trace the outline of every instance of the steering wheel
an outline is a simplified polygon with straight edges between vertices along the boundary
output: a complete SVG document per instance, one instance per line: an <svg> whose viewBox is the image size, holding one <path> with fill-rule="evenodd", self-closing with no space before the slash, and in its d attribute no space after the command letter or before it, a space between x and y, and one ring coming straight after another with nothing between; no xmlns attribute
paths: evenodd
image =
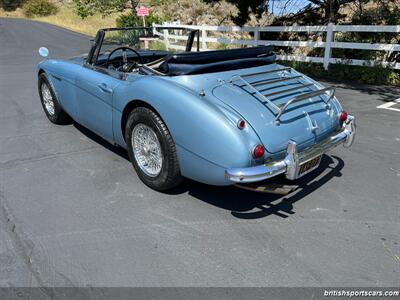
<svg viewBox="0 0 400 300"><path fill-rule="evenodd" d="M108 66L111 56L116 52L120 50L124 51L123 52L122 56L123 60L122 70L126 72L130 71L133 67L137 65L137 62L135 62L131 64L128 63L128 58L126 53L127 51L128 50L134 53L138 58L138 61L141 65L142 63L142 58L140 54L134 49L126 46L120 46L122 47L117 47L117 48L111 51L107 58L106 62L106 66Z"/></svg>

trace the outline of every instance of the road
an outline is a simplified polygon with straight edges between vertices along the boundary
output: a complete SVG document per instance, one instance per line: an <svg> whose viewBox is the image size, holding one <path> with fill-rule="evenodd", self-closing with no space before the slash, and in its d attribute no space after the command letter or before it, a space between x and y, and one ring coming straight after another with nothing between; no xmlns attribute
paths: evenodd
<svg viewBox="0 0 400 300"><path fill-rule="evenodd" d="M334 83L346 110L356 115L358 128L357 140L351 149L338 148L323 159L321 168L297 182L304 187L284 197L250 192L231 187L212 187L190 181L171 193L158 193L143 185L134 172L125 152L112 146L79 125L57 126L48 122L39 102L35 66L40 60L36 50L41 46L49 47L51 57L68 57L87 52L90 44L87 37L48 24L12 19L0 19L0 282L0 286L283 286L400 286L400 111L375 108L400 96L399 88Z"/></svg>

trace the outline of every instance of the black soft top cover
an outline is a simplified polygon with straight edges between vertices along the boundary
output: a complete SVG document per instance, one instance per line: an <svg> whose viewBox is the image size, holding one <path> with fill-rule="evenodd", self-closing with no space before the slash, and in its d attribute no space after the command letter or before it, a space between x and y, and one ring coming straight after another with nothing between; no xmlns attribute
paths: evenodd
<svg viewBox="0 0 400 300"><path fill-rule="evenodd" d="M171 76L199 74L216 72L247 68L270 64L275 62L276 57L272 50L272 46L260 46L256 47L225 50L198 52L190 52L171 55L160 65L159 70L164 73Z"/></svg>

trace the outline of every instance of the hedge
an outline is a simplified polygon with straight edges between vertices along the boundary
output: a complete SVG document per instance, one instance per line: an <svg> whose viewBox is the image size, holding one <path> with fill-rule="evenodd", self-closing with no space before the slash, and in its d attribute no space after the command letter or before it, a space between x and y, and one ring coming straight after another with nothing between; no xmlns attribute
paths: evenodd
<svg viewBox="0 0 400 300"><path fill-rule="evenodd" d="M306 62L286 61L279 61L280 64L292 67L297 70L311 77L319 79L324 79L340 81L348 81L371 84L384 85L391 85L400 86L400 71L388 68L376 66L372 67L366 66L354 66L339 64L331 64L328 71L324 69L322 64Z"/></svg>

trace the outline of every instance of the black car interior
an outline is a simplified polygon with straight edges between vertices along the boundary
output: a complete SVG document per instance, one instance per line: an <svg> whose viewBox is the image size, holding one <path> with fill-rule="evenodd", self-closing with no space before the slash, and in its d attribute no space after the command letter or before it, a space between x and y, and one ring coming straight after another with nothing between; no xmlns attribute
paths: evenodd
<svg viewBox="0 0 400 300"><path fill-rule="evenodd" d="M235 49L201 52L195 52L183 53L167 56L163 62L158 67L158 71L159 71L170 76L199 74L225 71L238 69L255 67L270 64L275 62L276 56L272 51L272 46L261 46L257 47Z"/></svg>
<svg viewBox="0 0 400 300"><path fill-rule="evenodd" d="M108 53L100 54L97 60L96 66L100 66L105 68L119 70L123 72L131 72L133 68L139 65L147 65L164 58L170 54L170 53L166 51L150 50L135 50L128 47L119 47Z"/></svg>
<svg viewBox="0 0 400 300"><path fill-rule="evenodd" d="M125 55L114 55L118 49L116 49L110 53L99 56L97 65L118 70L124 72L130 72L137 66L144 65L151 69L168 76L188 75L208 73L255 67L274 63L276 59L276 55L272 52L272 46L260 46L256 47L224 50L201 52L191 52L176 54L171 54L165 51L145 51L127 50Z"/></svg>
<svg viewBox="0 0 400 300"><path fill-rule="evenodd" d="M260 46L254 47L233 49L198 52L191 52L195 36L198 32L192 31L187 42L186 51L181 53L172 53L167 51L155 50L136 50L127 46L116 47L111 51L95 55L97 47L97 53L99 52L103 41L105 31L110 30L121 30L113 28L111 29L100 30L96 39L99 39L98 44L93 46L88 61L95 61L94 66L104 68L110 70L126 73L138 70L147 73L153 73L157 75L172 76L201 74L262 66L274 63L276 59L276 55L272 51L272 46Z"/></svg>

